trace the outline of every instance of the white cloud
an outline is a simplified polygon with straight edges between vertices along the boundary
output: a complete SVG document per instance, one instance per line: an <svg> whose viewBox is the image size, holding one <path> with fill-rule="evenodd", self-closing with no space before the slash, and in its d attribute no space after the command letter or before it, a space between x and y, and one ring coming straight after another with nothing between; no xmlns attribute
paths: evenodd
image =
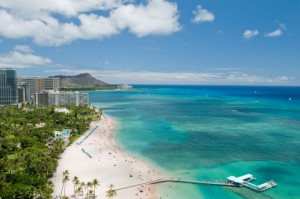
<svg viewBox="0 0 300 199"><path fill-rule="evenodd" d="M265 34L266 37L278 37L284 34L283 33L283 32L286 28L285 23L284 25L283 23L279 25L279 28L272 32L268 33Z"/></svg>
<svg viewBox="0 0 300 199"><path fill-rule="evenodd" d="M246 39L250 39L257 36L259 33L259 31L257 30L245 30L243 34L243 38Z"/></svg>
<svg viewBox="0 0 300 199"><path fill-rule="evenodd" d="M208 22L210 22L214 21L215 17L213 13L205 9L203 9L201 5L198 5L196 10L194 11L193 12L194 16L195 15L193 19L192 18L192 22L197 23Z"/></svg>
<svg viewBox="0 0 300 199"><path fill-rule="evenodd" d="M282 35L283 33L284 32L280 29L278 29L274 31L266 34L266 37L278 37Z"/></svg>
<svg viewBox="0 0 300 199"><path fill-rule="evenodd" d="M8 53L4 54L0 54L0 65L4 67L19 68L31 68L37 66L41 66L45 65L50 64L52 63L51 59L32 54L31 52L32 52L31 48L27 46L16 46L13 51L11 51Z"/></svg>
<svg viewBox="0 0 300 199"><path fill-rule="evenodd" d="M268 85L272 85L285 84L292 80L293 80L293 78L285 76L267 77L263 76L251 75L244 73L234 73L236 74L231 74L226 77L226 80L230 81L228 82L243 84L250 84L257 85L255 84Z"/></svg>
<svg viewBox="0 0 300 199"><path fill-rule="evenodd" d="M25 45L18 45L14 47L14 51L25 53L33 53L34 52L29 46Z"/></svg>
<svg viewBox="0 0 300 199"><path fill-rule="evenodd" d="M76 17L79 13L92 11L99 10L110 10L119 6L131 1L127 0L90 0L86 1L78 0L42 0L44 1L36 0L13 0L15 1L7 0L1 0L0 5L3 9L11 10L12 14L19 16L19 17L34 18L42 16L46 14L57 13L69 17Z"/></svg>
<svg viewBox="0 0 300 199"><path fill-rule="evenodd" d="M113 71L91 70L61 69L63 70L47 71L47 74L51 73L54 75L61 74L76 75L80 73L85 73L87 72L91 74L95 77L99 79L109 83L120 84L128 83L129 84L169 84L196 85L200 84L209 85L287 85L294 79L286 76L270 77L250 75L244 73L234 72L192 72L166 72L144 71Z"/></svg>
<svg viewBox="0 0 300 199"><path fill-rule="evenodd" d="M77 33L78 34L74 35L75 38L90 39L101 38L110 36L119 33L120 30L118 28L110 19L102 16L98 16L94 14L86 15L87 14L83 14L78 17L81 23L82 24L78 27L74 27L74 29Z"/></svg>
<svg viewBox="0 0 300 199"><path fill-rule="evenodd" d="M286 30L286 25L284 23L280 23L282 24L279 24L279 28L283 30Z"/></svg>
<svg viewBox="0 0 300 199"><path fill-rule="evenodd" d="M99 39L117 34L124 30L128 29L132 33L140 37L150 35L168 35L180 30L180 25L178 21L179 16L176 4L163 0L150 0L145 4L135 5L129 0L91 0L87 1L75 0L29 0L25 1L21 0L2 0L0 3L0 36L16 39L19 38L32 38L35 43L42 45L48 45L57 46L69 43L78 39ZM109 14L101 15L99 11L104 11ZM60 15L64 17L56 17Z"/></svg>
<svg viewBox="0 0 300 199"><path fill-rule="evenodd" d="M178 20L179 16L178 17L177 7L175 3L171 3L163 0L150 0L146 6L136 6L131 4L122 6L117 9L113 10L111 14L111 20L116 24L118 28L123 29L128 28L130 32L135 34L140 37L153 34L156 35L167 35L171 33L176 32L180 30L180 26L177 20Z"/></svg>

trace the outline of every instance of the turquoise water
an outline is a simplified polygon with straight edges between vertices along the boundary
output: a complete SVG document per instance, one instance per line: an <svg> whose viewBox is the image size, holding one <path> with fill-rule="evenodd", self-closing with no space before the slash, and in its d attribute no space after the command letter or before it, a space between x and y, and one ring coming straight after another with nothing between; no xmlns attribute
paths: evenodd
<svg viewBox="0 0 300 199"><path fill-rule="evenodd" d="M249 173L253 174L257 179L253 184L259 184L272 179L278 183L278 187L259 194L244 188L228 188L199 185L162 185L165 191L163 197L175 199L188 198L198 198L213 199L217 198L244 199L262 198L271 199L300 199L300 87L275 87L199 86L137 86L131 91L108 91L90 92L90 101L94 105L103 107L105 113L112 116L118 120L119 126L116 141L127 150L137 155L142 156L167 172L170 176L196 180L206 179L223 180L230 175L239 176Z"/></svg>

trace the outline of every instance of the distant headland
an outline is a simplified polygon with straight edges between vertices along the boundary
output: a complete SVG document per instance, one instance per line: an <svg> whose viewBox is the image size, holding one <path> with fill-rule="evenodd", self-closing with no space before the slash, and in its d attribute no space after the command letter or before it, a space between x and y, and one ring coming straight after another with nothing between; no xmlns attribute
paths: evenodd
<svg viewBox="0 0 300 199"><path fill-rule="evenodd" d="M92 76L88 73L84 73L77 75L73 76L69 76L59 75L49 77L51 78L59 78L60 88L61 91L71 91L90 90L110 90L117 89L117 87L116 85L112 85L105 82L97 79Z"/></svg>

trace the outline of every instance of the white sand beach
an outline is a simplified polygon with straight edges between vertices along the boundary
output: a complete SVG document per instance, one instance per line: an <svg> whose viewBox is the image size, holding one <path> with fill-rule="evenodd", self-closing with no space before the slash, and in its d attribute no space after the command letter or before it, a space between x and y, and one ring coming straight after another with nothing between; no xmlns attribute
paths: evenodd
<svg viewBox="0 0 300 199"><path fill-rule="evenodd" d="M70 179L67 183L65 191L66 195L70 198L74 197L74 186L72 180L76 175L82 183L82 181L86 183L96 178L101 184L96 190L96 198L106 198L106 192L110 184L114 185L115 189L117 189L162 178L158 172L148 166L141 160L132 156L121 150L114 144L114 129L116 122L111 118L103 115L101 121L91 123L89 130L75 142L64 151L59 160L59 165L53 178L51 179L54 185L54 190L53 197L59 198L62 187L62 174L64 170L68 170L70 174ZM117 191L116 199L158 199L159 197L154 185L142 185ZM92 133L89 132L97 126L98 126ZM87 196L83 195L78 198L84 198ZM83 139L90 133L90 134L85 140ZM83 140L84 140L79 146L78 143ZM86 153L90 154L91 158L86 154Z"/></svg>

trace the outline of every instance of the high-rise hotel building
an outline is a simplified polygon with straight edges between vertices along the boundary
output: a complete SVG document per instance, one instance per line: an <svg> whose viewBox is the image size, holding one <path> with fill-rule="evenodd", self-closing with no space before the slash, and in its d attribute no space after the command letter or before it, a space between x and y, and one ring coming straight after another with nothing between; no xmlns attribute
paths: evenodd
<svg viewBox="0 0 300 199"><path fill-rule="evenodd" d="M0 106L7 105L17 105L18 101L17 86L17 78L16 71L10 68L0 68Z"/></svg>
<svg viewBox="0 0 300 199"><path fill-rule="evenodd" d="M50 106L56 106L75 105L77 106L82 105L89 105L89 97L88 93L72 92L64 92L42 91L44 92L36 93L34 96L34 98L33 103L37 106L45 107Z"/></svg>
<svg viewBox="0 0 300 199"><path fill-rule="evenodd" d="M37 93L39 93L46 90L48 91L50 90L55 92L59 90L59 78L19 78L19 83L28 85L30 89L30 95L33 96Z"/></svg>

